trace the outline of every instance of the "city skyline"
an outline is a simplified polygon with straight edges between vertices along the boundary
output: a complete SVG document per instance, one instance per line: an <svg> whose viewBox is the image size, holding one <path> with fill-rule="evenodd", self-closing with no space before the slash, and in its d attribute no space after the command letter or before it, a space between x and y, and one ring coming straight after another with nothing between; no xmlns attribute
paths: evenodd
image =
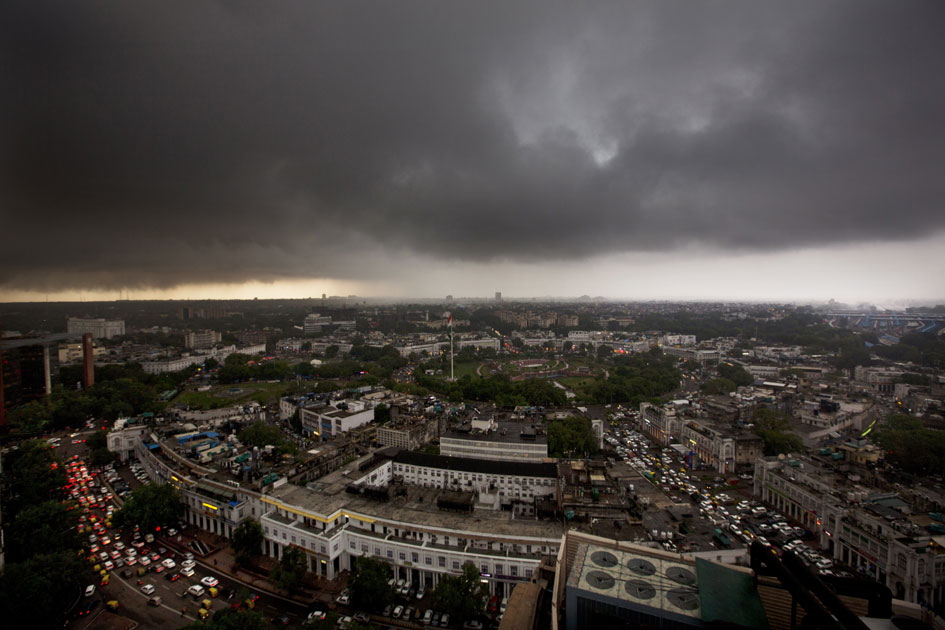
<svg viewBox="0 0 945 630"><path fill-rule="evenodd" d="M0 85L9 96L0 188L0 302L115 299L120 291L142 299L307 297L329 294L387 297L597 295L615 299L710 299L897 303L945 299L938 270L945 267L945 196L941 66L945 12L934 3L806 2L783 5L640 2L629 5L514 2L497 11L484 5L393 4L283 5L277 13L236 5L151 7L63 3L52 10L14 1L0 19Z"/></svg>

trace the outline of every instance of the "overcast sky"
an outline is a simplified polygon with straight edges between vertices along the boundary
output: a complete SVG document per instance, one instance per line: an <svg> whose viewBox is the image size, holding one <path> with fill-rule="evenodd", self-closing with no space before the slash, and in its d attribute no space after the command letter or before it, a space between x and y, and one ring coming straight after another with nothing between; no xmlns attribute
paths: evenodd
<svg viewBox="0 0 945 630"><path fill-rule="evenodd" d="M602 295L614 297L889 300L945 297L945 3L936 1L678 2L232 2L7 2L0 10L0 300L116 296L121 288L138 297L308 296L329 293L394 296L490 295Z"/></svg>

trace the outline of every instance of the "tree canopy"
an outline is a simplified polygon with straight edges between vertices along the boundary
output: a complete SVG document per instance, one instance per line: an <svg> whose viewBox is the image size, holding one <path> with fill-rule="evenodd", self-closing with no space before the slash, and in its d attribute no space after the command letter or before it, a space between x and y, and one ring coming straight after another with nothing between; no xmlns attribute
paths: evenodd
<svg viewBox="0 0 945 630"><path fill-rule="evenodd" d="M367 556L355 558L351 573L348 580L348 585L353 605L358 608L378 611L394 601L394 593L388 582L392 574L391 566L385 561Z"/></svg>
<svg viewBox="0 0 945 630"><path fill-rule="evenodd" d="M24 507L5 528L6 547L6 561L11 562L21 562L26 560L38 550L48 553L56 553L61 551L75 553L82 547L80 535L76 527L66 525L75 522L75 513L71 511L69 504L58 499Z"/></svg>
<svg viewBox="0 0 945 630"><path fill-rule="evenodd" d="M569 416L560 420L554 420L549 423L547 430L549 455L553 457L582 457L586 454L592 454L598 452L599 444L594 432L590 421L586 418L575 416Z"/></svg>
<svg viewBox="0 0 945 630"><path fill-rule="evenodd" d="M461 574L457 576L447 575L441 578L433 594L438 605L454 619L470 620L475 618L482 612L488 593L488 587L480 581L480 573L473 563L468 562L463 565Z"/></svg>
<svg viewBox="0 0 945 630"><path fill-rule="evenodd" d="M67 476L50 446L42 440L31 440L20 444L19 448L4 455L3 474L5 481L3 485L3 518L8 522L16 517L22 509L28 506L41 504L51 500L63 500L66 496L65 488L67 481Z"/></svg>
<svg viewBox="0 0 945 630"><path fill-rule="evenodd" d="M884 449L886 460L911 474L940 473L945 469L945 431L926 427L920 419L904 414L891 414L872 434L874 440Z"/></svg>
<svg viewBox="0 0 945 630"><path fill-rule="evenodd" d="M279 564L273 568L270 577L279 587L290 592L295 590L299 586L306 571L306 560L305 553L301 550L295 547L289 546L285 546Z"/></svg>
<svg viewBox="0 0 945 630"><path fill-rule="evenodd" d="M169 526L176 523L183 517L185 508L178 490L170 484L145 484L132 491L121 508L114 513L113 520L114 524L121 529L129 529L137 525L144 531L153 531L160 526Z"/></svg>
<svg viewBox="0 0 945 630"><path fill-rule="evenodd" d="M244 565L249 564L253 558L257 556L261 553L264 537L262 528L259 522L255 520L249 519L244 521L234 529L230 542L235 554L235 558L238 563Z"/></svg>
<svg viewBox="0 0 945 630"><path fill-rule="evenodd" d="M784 413L768 408L759 408L755 413L753 420L755 433L764 441L764 454L769 456L801 451L803 447L802 441L792 430L789 417Z"/></svg>
<svg viewBox="0 0 945 630"><path fill-rule="evenodd" d="M5 626L19 628L45 628L62 627L62 618L66 609L80 598L82 588L94 577L83 555L72 551L58 551L34 555L20 562L6 564L0 577L0 607L4 612Z"/></svg>
<svg viewBox="0 0 945 630"><path fill-rule="evenodd" d="M225 608L214 613L209 619L199 620L187 627L190 630L265 630L269 627L264 616L260 611L252 610L234 610L230 608Z"/></svg>

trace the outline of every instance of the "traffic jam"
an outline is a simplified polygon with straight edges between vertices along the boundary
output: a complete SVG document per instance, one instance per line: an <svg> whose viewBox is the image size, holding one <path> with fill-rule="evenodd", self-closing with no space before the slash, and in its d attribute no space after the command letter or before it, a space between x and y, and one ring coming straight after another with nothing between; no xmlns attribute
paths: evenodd
<svg viewBox="0 0 945 630"><path fill-rule="evenodd" d="M656 447L640 432L623 425L610 431L606 439L625 463L661 491L674 503L691 502L701 517L713 527L712 541L717 548L727 549L738 543L749 545L756 540L766 546L783 551L792 550L812 569L824 575L852 575L847 571L834 566L834 561L815 550L812 534L804 528L790 522L788 518L750 497L750 490L740 487L753 478L746 473L730 479L691 470L685 459L674 449ZM661 540L661 544L667 551L678 552L678 540ZM730 496L729 492L743 496Z"/></svg>
<svg viewBox="0 0 945 630"><path fill-rule="evenodd" d="M121 497L130 491L127 483L110 464L102 469L91 468L79 455L74 455L65 465L68 479L66 487L79 512L76 525L88 550L87 556L98 581L85 587L83 598L74 609L74 617L81 617L94 613L100 604L111 610L117 610L121 605L122 586L137 590L150 606L167 608L182 616L205 619L217 608L229 606L252 608L258 598L253 593L244 601L232 605L233 593L228 591L221 596L219 579L211 575L198 576L196 561L191 553L179 554L162 546L155 536L161 532L140 532L138 526L123 532L113 525L113 516L120 506ZM140 482L147 483L146 474L134 464L130 470ZM169 537L177 536L177 529L170 527L163 532ZM169 594L177 595L172 602L163 600ZM123 585L114 584L119 577ZM213 606L219 596L221 603Z"/></svg>

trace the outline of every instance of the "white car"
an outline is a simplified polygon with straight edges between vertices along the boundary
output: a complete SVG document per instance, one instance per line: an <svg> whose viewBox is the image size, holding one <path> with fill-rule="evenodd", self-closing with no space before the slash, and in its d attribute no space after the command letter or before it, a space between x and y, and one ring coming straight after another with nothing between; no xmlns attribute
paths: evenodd
<svg viewBox="0 0 945 630"><path fill-rule="evenodd" d="M91 584L86 587L85 591L85 595L86 597L90 597L94 595L95 591L96 588L94 584Z"/></svg>
<svg viewBox="0 0 945 630"><path fill-rule="evenodd" d="M220 581L216 578L211 576L207 576L201 579L202 584L207 587L214 587L218 585Z"/></svg>
<svg viewBox="0 0 945 630"><path fill-rule="evenodd" d="M146 584L141 587L140 591L146 595L150 595L154 593L155 591L155 587L151 584Z"/></svg>
<svg viewBox="0 0 945 630"><path fill-rule="evenodd" d="M188 589L188 593L197 598L198 598L204 595L205 591L203 587L199 585L193 585Z"/></svg>
<svg viewBox="0 0 945 630"><path fill-rule="evenodd" d="M185 576L186 577L190 577L194 576L195 572L193 568L191 567L185 567L180 570L181 575Z"/></svg>
<svg viewBox="0 0 945 630"><path fill-rule="evenodd" d="M190 569L194 568L195 564L195 561L191 559L186 559L188 560L184 560L181 564L181 567L185 569Z"/></svg>
<svg viewBox="0 0 945 630"><path fill-rule="evenodd" d="M151 564L151 560L146 556L142 556L139 560L139 564L146 567Z"/></svg>
<svg viewBox="0 0 945 630"><path fill-rule="evenodd" d="M173 569L177 566L173 559L168 558L162 561L162 563L166 569Z"/></svg>

